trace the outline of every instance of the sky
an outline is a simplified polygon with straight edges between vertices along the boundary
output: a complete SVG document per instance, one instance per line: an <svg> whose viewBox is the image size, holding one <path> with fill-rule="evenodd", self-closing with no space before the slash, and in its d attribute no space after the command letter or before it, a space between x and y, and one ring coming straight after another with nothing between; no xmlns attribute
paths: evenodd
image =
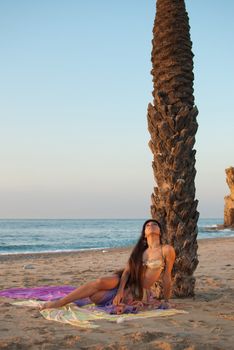
<svg viewBox="0 0 234 350"><path fill-rule="evenodd" d="M151 194L155 185L152 168L152 155L148 146L149 136L146 116L148 103L152 102L151 51L152 30L155 13L155 0L122 0L116 1L96 0L0 0L0 157L1 161L0 182L0 218L145 218L150 216ZM202 218L223 218L224 196L231 192L226 184L225 167L234 166L234 122L232 105L234 97L233 69L234 46L233 42L234 24L233 20L234 0L186 0L186 7L189 14L194 57L194 90L195 102L199 110L198 120L199 128L196 137L196 197L199 201L198 209Z"/></svg>

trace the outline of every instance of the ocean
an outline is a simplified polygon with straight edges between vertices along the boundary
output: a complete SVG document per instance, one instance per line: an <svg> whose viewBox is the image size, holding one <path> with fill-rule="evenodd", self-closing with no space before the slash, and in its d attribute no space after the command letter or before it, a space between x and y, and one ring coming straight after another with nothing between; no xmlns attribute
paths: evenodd
<svg viewBox="0 0 234 350"><path fill-rule="evenodd" d="M58 252L97 249L132 246L136 242L140 234L141 228L145 219L63 219L57 220L53 219L0 219L0 254L30 253L47 252ZM199 229L198 238L234 237L234 231L227 229L221 230L217 230L217 225L223 223L222 219L199 219L198 225Z"/></svg>

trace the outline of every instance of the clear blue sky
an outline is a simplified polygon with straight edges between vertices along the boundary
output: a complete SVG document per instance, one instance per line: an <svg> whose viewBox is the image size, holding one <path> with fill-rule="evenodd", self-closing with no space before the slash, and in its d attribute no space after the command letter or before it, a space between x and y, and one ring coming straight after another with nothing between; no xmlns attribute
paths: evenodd
<svg viewBox="0 0 234 350"><path fill-rule="evenodd" d="M154 184L151 165L152 155L148 146L149 135L147 130L146 113L148 104L151 100L152 85L150 57L153 21L155 14L155 0L114 1L106 0L39 0L6 0L0 2L0 43L1 47L0 64L0 157L1 161L0 182L0 218L141 218L150 216L150 198ZM234 164L234 122L233 113L234 85L234 64L233 23L234 1L202 0L187 0L186 5L190 20L195 70L195 97L199 112L199 128L196 145L197 153L197 170L196 185L201 217L223 217L224 196L230 193L225 181L225 168Z"/></svg>

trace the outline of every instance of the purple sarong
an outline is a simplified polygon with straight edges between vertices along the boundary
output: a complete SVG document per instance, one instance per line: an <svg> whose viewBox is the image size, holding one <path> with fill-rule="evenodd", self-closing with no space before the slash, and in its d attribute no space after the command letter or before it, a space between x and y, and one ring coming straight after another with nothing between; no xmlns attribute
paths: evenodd
<svg viewBox="0 0 234 350"><path fill-rule="evenodd" d="M65 296L71 292L76 289L76 287L70 286L41 286L43 287L27 288L13 288L0 291L0 297L6 297L14 299L35 299L39 300L48 301L59 299ZM107 290L105 294L101 300L96 306L97 308L102 310L110 314L116 314L116 306L112 304L114 298L116 294L118 289L116 287L115 289ZM87 305L93 303L89 298L85 298L74 301L78 306L82 306ZM137 313L136 307L129 305L125 305L124 313Z"/></svg>
<svg viewBox="0 0 234 350"><path fill-rule="evenodd" d="M112 304L113 302L114 297L115 297L118 290L117 288L113 288L115 289L108 290L106 291L104 296L103 297L99 302L97 305L97 307L110 314L116 314L116 306ZM123 313L137 313L137 308L134 306L130 305L126 305L125 304Z"/></svg>
<svg viewBox="0 0 234 350"><path fill-rule="evenodd" d="M15 299L35 299L45 301L49 301L58 299L62 298L67 295L71 292L77 288L69 285L67 286L44 286L32 288L13 288L0 291L0 297L5 297ZM91 300L88 298L83 298L85 299L80 299L75 302L78 306L83 306L91 303Z"/></svg>

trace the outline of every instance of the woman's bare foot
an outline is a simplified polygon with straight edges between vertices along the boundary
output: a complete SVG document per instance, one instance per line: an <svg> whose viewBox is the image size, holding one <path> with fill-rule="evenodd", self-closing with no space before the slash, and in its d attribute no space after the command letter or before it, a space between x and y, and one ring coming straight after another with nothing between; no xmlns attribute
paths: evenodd
<svg viewBox="0 0 234 350"><path fill-rule="evenodd" d="M41 311L45 309L52 308L56 308L61 307L60 302L59 304L59 300L55 300L57 301L50 301L43 304L39 305L39 310Z"/></svg>

